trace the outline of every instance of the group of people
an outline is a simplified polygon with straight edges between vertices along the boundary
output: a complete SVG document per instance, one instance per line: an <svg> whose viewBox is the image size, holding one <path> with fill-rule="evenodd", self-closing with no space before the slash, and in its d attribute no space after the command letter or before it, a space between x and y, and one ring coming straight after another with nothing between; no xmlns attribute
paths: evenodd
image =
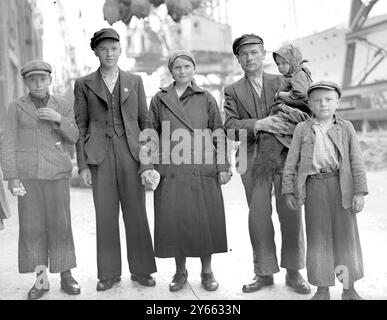
<svg viewBox="0 0 387 320"><path fill-rule="evenodd" d="M263 62L266 54L263 39L255 34L246 34L234 40L232 50L245 74L240 80L224 88L224 109L226 117L224 124L216 100L208 91L199 87L194 80L196 61L192 53L183 50L173 53L168 61L168 68L175 81L155 94L148 108L141 77L122 70L117 66L121 52L120 37L113 28L104 28L94 33L90 45L100 64L98 70L75 81L73 108L67 101L49 94L52 68L49 64L40 60L28 61L20 71L29 93L9 105L1 152L1 166L9 190L18 197L19 227L19 273L37 272L37 280L28 293L28 299L40 299L50 288L41 284L37 267L46 266L53 273L60 273L62 290L71 295L80 294L81 289L71 272L76 262L71 224L69 179L73 170L68 149L75 143L79 174L82 181L92 188L96 219L98 291L108 290L121 280L121 256L119 226L119 212L121 208L126 234L127 257L132 280L144 286L155 286L156 258L175 258L176 270L169 285L169 291L181 291L188 279L186 257L201 257L201 282L204 290L213 291L219 287L211 266L211 254L227 252L225 213L221 186L229 182L232 174L226 148L227 131L232 129L236 141L246 132L247 146L244 154L240 148L238 157L246 156L247 168L241 175L249 210L249 230L253 252L254 276L252 282L243 286L242 291L246 293L257 291L274 283L273 274L279 272L272 219L272 192L274 187L276 207L281 226L281 267L286 269L286 284L301 294L310 294L311 288L299 272L306 264L309 283L318 287L313 299L329 299L329 287L334 285L336 266L345 266L350 281L343 289L342 299L361 299L354 287L354 282L363 277L362 256L355 214L364 208L364 196L368 193L361 151L352 124L334 115L342 94L339 85L329 81L312 82L310 71L305 66L300 51L289 44L274 52L273 56L281 75L264 73ZM154 186L155 171L161 178L154 192L154 246L150 234L145 205L145 187ZM192 143L198 131L216 133L210 136L210 143L200 144ZM304 203L307 244L306 259L301 207ZM142 161L141 152L152 152L151 161ZM148 139L141 141L140 136L145 131L149 133ZM178 140L175 133L185 131Z"/></svg>

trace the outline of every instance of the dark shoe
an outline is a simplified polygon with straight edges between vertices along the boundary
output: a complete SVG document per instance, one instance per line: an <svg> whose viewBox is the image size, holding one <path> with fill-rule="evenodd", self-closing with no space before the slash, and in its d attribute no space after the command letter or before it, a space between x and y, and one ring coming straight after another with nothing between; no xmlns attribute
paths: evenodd
<svg viewBox="0 0 387 320"><path fill-rule="evenodd" d="M102 280L98 281L96 290L99 291L104 291L112 288L114 284L119 282L120 280L121 282L121 278L119 276L112 279L104 280Z"/></svg>
<svg viewBox="0 0 387 320"><path fill-rule="evenodd" d="M360 296L359 295L354 288L350 289L344 289L342 293L342 300L365 300Z"/></svg>
<svg viewBox="0 0 387 320"><path fill-rule="evenodd" d="M311 291L309 284L303 279L302 275L298 272L293 276L290 276L288 272L286 275L286 280L285 278L286 285L287 285L293 288L295 291L296 292L300 294L309 294Z"/></svg>
<svg viewBox="0 0 387 320"><path fill-rule="evenodd" d="M257 291L261 289L266 286L269 286L274 284L274 280L272 275L268 276L260 276L256 275L254 278L252 283L248 284L243 286L242 291L245 293L249 293Z"/></svg>
<svg viewBox="0 0 387 320"><path fill-rule="evenodd" d="M60 284L63 291L70 295L76 295L80 294L81 290L80 286L79 285L75 279L71 276L72 277L67 277L61 278Z"/></svg>
<svg viewBox="0 0 387 320"><path fill-rule="evenodd" d="M156 281L155 280L152 276L148 275L138 275L132 274L131 276L131 280L139 282L141 285L150 287L156 285Z"/></svg>
<svg viewBox="0 0 387 320"><path fill-rule="evenodd" d="M330 295L329 288L327 287L318 287L318 288L316 292L311 299L312 300L330 300Z"/></svg>
<svg viewBox="0 0 387 320"><path fill-rule="evenodd" d="M219 284L214 277L213 273L212 272L210 273L201 273L201 282L204 289L208 291L214 291L218 289L219 285Z"/></svg>
<svg viewBox="0 0 387 320"><path fill-rule="evenodd" d="M49 292L49 288L45 289L43 287L40 289L36 288L35 284L29 291L27 296L28 300L33 300L40 299L48 290Z"/></svg>
<svg viewBox="0 0 387 320"><path fill-rule="evenodd" d="M187 281L188 275L187 269L184 273L177 273L174 275L172 280L170 284L169 285L169 290L173 292L181 290L184 286Z"/></svg>

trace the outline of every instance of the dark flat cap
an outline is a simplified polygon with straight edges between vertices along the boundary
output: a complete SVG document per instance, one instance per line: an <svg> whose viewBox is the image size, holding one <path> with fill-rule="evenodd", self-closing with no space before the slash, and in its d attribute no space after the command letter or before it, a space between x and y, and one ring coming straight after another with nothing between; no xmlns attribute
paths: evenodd
<svg viewBox="0 0 387 320"><path fill-rule="evenodd" d="M263 45L264 43L263 39L259 36L254 34L245 34L240 37L235 39L232 46L233 51L234 55L237 55L240 48L242 46L246 44L259 44Z"/></svg>
<svg viewBox="0 0 387 320"><path fill-rule="evenodd" d="M309 87L307 93L308 96L310 96L310 94L313 90L318 89L323 89L335 91L338 93L340 99L342 95L342 90L340 86L336 83L331 81L317 81L319 82L312 83Z"/></svg>
<svg viewBox="0 0 387 320"><path fill-rule="evenodd" d="M50 64L44 61L40 60L32 60L27 62L23 65L21 69L21 73L22 77L26 77L33 74L51 74L52 70L52 68Z"/></svg>
<svg viewBox="0 0 387 320"><path fill-rule="evenodd" d="M120 41L120 37L118 33L112 28L104 28L94 33L94 35L91 39L90 45L92 50L94 50L100 42L106 39L112 39L118 41Z"/></svg>

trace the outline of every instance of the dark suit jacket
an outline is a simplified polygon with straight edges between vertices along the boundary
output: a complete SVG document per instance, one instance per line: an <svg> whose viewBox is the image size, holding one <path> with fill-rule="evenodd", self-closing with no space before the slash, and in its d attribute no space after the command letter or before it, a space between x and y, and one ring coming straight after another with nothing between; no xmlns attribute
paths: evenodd
<svg viewBox="0 0 387 320"><path fill-rule="evenodd" d="M98 69L97 71L76 80L74 91L75 96L74 107L76 121L80 132L80 136L76 146L78 167L79 171L85 168L90 164L95 165L99 165L104 160L108 145L108 102L101 75ZM139 151L140 147L139 138L140 131L144 129L147 119L148 109L142 80L140 76L136 75L120 70L119 74L120 80L120 96L122 115L129 148L134 159L139 162Z"/></svg>

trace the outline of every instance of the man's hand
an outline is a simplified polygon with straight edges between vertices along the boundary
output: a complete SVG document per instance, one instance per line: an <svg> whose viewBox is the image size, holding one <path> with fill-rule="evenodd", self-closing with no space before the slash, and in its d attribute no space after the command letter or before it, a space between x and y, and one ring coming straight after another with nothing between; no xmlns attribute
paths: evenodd
<svg viewBox="0 0 387 320"><path fill-rule="evenodd" d="M91 170L89 168L85 168L80 171L80 177L82 181L86 186L90 187L92 184Z"/></svg>
<svg viewBox="0 0 387 320"><path fill-rule="evenodd" d="M357 194L355 195L354 195L352 203L352 212L355 214L363 210L364 206L364 195L362 194Z"/></svg>
<svg viewBox="0 0 387 320"><path fill-rule="evenodd" d="M226 184L230 181L232 174L228 171L222 171L218 173L218 183L221 185Z"/></svg>
<svg viewBox="0 0 387 320"><path fill-rule="evenodd" d="M53 122L60 124L61 122L61 118L62 118L61 114L50 108L44 107L46 108L39 108L36 113L37 117L41 120L45 120Z"/></svg>
<svg viewBox="0 0 387 320"><path fill-rule="evenodd" d="M286 204L290 210L297 210L299 207L297 203L297 202L296 198L294 194L285 194L285 200Z"/></svg>
<svg viewBox="0 0 387 320"><path fill-rule="evenodd" d="M274 134L286 134L288 129L288 127L279 116L273 115L275 116L269 116L263 119L259 120L256 121L254 126L255 132L262 131L268 132Z"/></svg>
<svg viewBox="0 0 387 320"><path fill-rule="evenodd" d="M153 170L152 169L148 169L148 170L143 171L140 176L141 178L141 183L145 186L150 185L151 183L151 175Z"/></svg>
<svg viewBox="0 0 387 320"><path fill-rule="evenodd" d="M15 188L19 188L21 183L19 179L10 179L8 182L8 188L13 195L13 189Z"/></svg>

